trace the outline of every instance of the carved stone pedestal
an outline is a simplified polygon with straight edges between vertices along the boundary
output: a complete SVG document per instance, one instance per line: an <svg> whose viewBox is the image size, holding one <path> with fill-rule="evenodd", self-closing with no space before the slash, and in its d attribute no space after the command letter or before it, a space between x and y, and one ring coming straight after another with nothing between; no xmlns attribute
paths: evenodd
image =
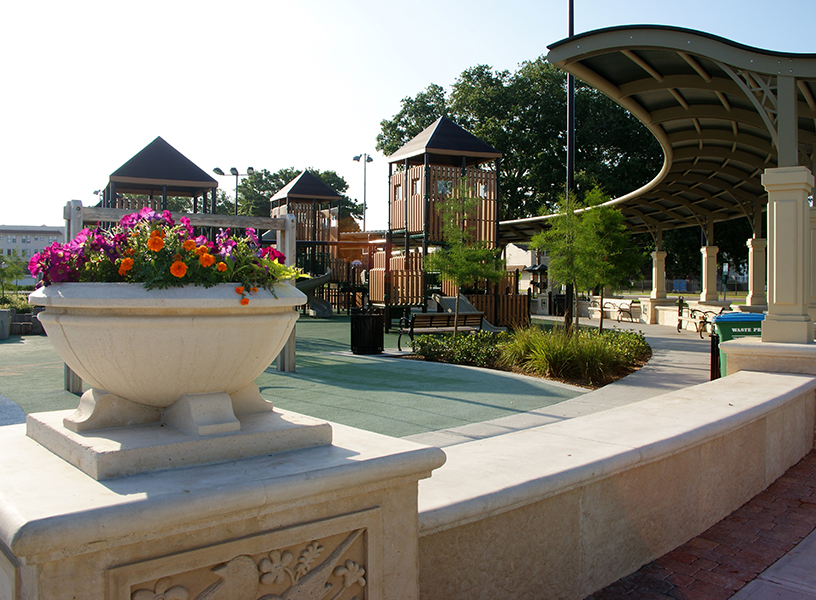
<svg viewBox="0 0 816 600"><path fill-rule="evenodd" d="M61 598L128 600L179 599L270 600L280 598L312 600L417 599L417 481L445 462L443 451L334 424L332 444L201 465L96 480L26 436L24 424L0 428L0 482L0 598L18 600L50 600Z"/></svg>

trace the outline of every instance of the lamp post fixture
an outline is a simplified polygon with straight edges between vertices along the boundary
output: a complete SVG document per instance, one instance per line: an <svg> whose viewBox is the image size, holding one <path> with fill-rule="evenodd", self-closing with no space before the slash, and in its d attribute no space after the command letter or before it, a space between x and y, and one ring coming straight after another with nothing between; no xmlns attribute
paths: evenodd
<svg viewBox="0 0 816 600"><path fill-rule="evenodd" d="M238 169L234 167L229 169L230 174L235 176L236 180L235 185L235 215L238 216L238 193L239 179L240 177L249 176L255 173L255 171L252 167L248 167L245 173L239 173ZM226 175L223 170L218 167L213 169L214 173L220 176L224 176Z"/></svg>
<svg viewBox="0 0 816 600"><path fill-rule="evenodd" d="M364 179L363 202L363 231L366 231L366 212L367 208L366 193L366 164L372 162L373 162L373 158L365 152L361 154L353 157L353 161L359 162L362 158L364 170ZM339 210L338 212L338 220L339 218Z"/></svg>

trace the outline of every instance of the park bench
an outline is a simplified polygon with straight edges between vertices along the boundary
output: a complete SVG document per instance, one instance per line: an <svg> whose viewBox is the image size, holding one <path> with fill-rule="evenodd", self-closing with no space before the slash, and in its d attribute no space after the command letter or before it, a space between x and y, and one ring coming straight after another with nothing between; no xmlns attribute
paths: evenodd
<svg viewBox="0 0 816 600"><path fill-rule="evenodd" d="M630 322L634 322L632 310L632 300L614 301L608 301L603 303L603 309L601 309L599 300L591 300L589 307L590 318L594 318L592 313L596 310L599 314L601 310L610 311L610 319L612 316L612 312L617 310L616 314L617 322L621 322L624 315L628 316Z"/></svg>
<svg viewBox="0 0 816 600"><path fill-rule="evenodd" d="M700 338L703 339L703 332L710 331L713 326L713 318L718 315L723 313L724 307L719 310L707 310L696 308L692 308L683 302L682 296L678 303L678 313L677 332L681 332L685 324L691 324L699 334Z"/></svg>
<svg viewBox="0 0 816 600"><path fill-rule="evenodd" d="M404 333L408 335L412 342L415 335L438 333L452 333L454 329L454 320L457 315L450 313L412 313L407 319L404 317L400 319L398 343L398 350L401 350L401 338ZM458 315L458 332L466 332L482 331L483 312L467 313Z"/></svg>

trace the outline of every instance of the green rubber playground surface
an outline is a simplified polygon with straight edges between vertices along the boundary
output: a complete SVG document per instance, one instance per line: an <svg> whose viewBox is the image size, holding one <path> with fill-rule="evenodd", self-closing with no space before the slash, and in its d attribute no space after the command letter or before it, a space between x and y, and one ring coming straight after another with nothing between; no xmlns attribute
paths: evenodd
<svg viewBox="0 0 816 600"><path fill-rule="evenodd" d="M480 422L545 407L579 395L584 391L533 378L494 371L384 356L355 356L350 353L350 324L348 316L340 315L324 321L302 316L297 325L296 373L279 373L273 363L256 381L263 396L281 408L383 434L400 437ZM20 406L25 413L75 408L79 398L63 390L63 365L45 336L13 336L0 342L0 394ZM397 334L386 334L385 348L397 348Z"/></svg>

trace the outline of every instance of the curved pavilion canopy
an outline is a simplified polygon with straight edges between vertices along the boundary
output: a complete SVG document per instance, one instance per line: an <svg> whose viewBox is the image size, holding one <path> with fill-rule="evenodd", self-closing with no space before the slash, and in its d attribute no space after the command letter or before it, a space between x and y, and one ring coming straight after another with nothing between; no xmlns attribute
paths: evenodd
<svg viewBox="0 0 816 600"><path fill-rule="evenodd" d="M768 198L760 177L766 168L803 165L813 170L816 155L816 54L792 54L756 49L702 32L663 26L627 26L592 31L549 45L548 61L608 95L642 121L657 138L664 152L664 166L653 180L641 188L609 202L621 209L631 230L656 234L661 230L699 225L710 235L713 222L747 216L756 229ZM500 234L504 241L521 241L542 227L546 219L538 217L501 223Z"/></svg>

